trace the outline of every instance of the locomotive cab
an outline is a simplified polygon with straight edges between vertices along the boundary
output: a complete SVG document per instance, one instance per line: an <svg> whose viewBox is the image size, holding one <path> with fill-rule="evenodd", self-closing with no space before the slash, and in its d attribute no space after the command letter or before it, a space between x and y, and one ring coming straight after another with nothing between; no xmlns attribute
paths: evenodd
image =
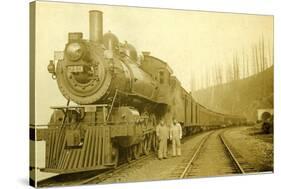
<svg viewBox="0 0 281 189"><path fill-rule="evenodd" d="M150 74L151 77L157 82L159 87L158 88L157 100L159 103L168 104L170 100L166 97L169 97L170 92L171 84L171 76L173 73L172 69L170 68L168 64L161 60L157 58L150 55L150 52L143 52L143 59L140 66L141 69Z"/></svg>

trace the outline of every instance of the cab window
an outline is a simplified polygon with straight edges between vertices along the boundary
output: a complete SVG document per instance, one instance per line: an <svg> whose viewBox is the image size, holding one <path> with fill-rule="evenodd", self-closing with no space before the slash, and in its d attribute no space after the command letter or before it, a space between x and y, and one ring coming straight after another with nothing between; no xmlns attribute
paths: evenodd
<svg viewBox="0 0 281 189"><path fill-rule="evenodd" d="M160 71L159 74L159 80L160 84L163 84L164 82L164 71Z"/></svg>

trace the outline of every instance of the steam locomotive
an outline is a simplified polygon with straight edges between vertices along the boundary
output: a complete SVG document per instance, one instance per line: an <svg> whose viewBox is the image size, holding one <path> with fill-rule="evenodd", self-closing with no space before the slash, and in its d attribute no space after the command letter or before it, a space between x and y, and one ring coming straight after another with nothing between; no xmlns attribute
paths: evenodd
<svg viewBox="0 0 281 189"><path fill-rule="evenodd" d="M89 27L90 31L89 40L83 38L83 33L69 33L67 42L62 56L49 62L48 71L56 81L60 91L67 100L67 106L52 106L53 112L44 139L46 143L46 166L43 171L62 173L70 173L83 171L113 168L117 166L121 159L127 161L138 159L140 155L147 154L158 148L155 134L155 127L160 119L164 119L169 124L172 118L176 118L181 124L185 135L203 130L242 123L245 119L239 116L227 115L211 111L198 103L191 96L182 86L167 63L152 55L148 52L143 52L142 56L138 56L137 52L133 46L126 42L121 44L116 36L110 32L103 35L103 12L92 9L89 13ZM70 105L70 100L78 105Z"/></svg>

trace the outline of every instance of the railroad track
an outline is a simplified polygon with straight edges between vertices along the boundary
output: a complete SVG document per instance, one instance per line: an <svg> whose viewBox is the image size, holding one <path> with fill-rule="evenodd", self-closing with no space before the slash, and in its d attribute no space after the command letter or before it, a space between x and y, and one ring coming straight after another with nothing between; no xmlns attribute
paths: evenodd
<svg viewBox="0 0 281 189"><path fill-rule="evenodd" d="M210 131L203 136L202 137L187 154L186 157L182 158L181 162L174 162L178 165L167 178L168 179L188 178L192 177L215 176L233 174L243 174L257 171L247 163L231 146L225 138L223 134L225 130L216 130L214 131ZM111 178L119 178L118 175L123 171L125 171L131 167L138 166L137 164L155 156L153 152L146 156L141 156L139 159L130 161L129 163L124 163L118 166L114 169L108 170L91 175L90 173L85 177L75 176L76 180L69 179L71 182L58 182L56 181L50 184L40 186L66 186L73 185L96 184L101 183ZM184 144L185 140L184 138L183 142Z"/></svg>
<svg viewBox="0 0 281 189"><path fill-rule="evenodd" d="M142 156L138 159L133 160L127 163L125 163L119 166L115 169L112 169L100 174L96 176L82 181L78 183L78 185L89 184L96 184L100 183L105 180L111 177L128 168L134 166L142 161L146 160L147 159L151 158L156 155L153 153L148 154L150 155Z"/></svg>
<svg viewBox="0 0 281 189"><path fill-rule="evenodd" d="M70 176L64 179L57 179L62 175L57 176L44 180L40 181L38 184L39 187L62 186L78 185L93 184L97 184L117 174L123 170L136 165L136 164L141 162L147 159L151 158L156 155L152 152L146 156L142 156L137 159L122 164L118 166L114 169L110 169L102 172L96 173L86 173L84 174L89 175L84 178L81 175L79 176ZM82 177L83 178L79 178L80 176ZM77 177L80 179L76 179Z"/></svg>
<svg viewBox="0 0 281 189"><path fill-rule="evenodd" d="M258 172L250 163L245 160L244 159L237 151L228 144L227 140L224 136L224 132L219 135L221 140L225 147L226 147L227 151L233 160L234 162L235 160L235 165L236 165L238 170L243 174L247 173L254 173Z"/></svg>
<svg viewBox="0 0 281 189"><path fill-rule="evenodd" d="M97 184L102 182L105 180L115 176L116 175L120 172L126 169L136 165L136 164L141 162L154 156L155 156L155 152L152 152L148 155L139 157L139 159L130 161L131 162L124 162L118 166L114 169L104 170L96 173L88 172L84 173L84 175L83 175L79 173L75 175L69 177L65 177L62 175L55 176L41 181L39 181L38 185L39 187L62 186L78 185L91 184ZM187 139L187 137L182 140L183 144ZM191 136L188 138L194 137L196 136Z"/></svg>
<svg viewBox="0 0 281 189"><path fill-rule="evenodd" d="M224 139L223 130L218 130L220 131L215 131L211 132L202 139L195 147L192 154L188 158L181 162L175 171L171 174L171 178L187 178L192 177L215 176L233 174L243 174L253 172L255 172L255 169L249 165L246 161L243 160L242 156L238 155L235 151L235 154L225 138Z"/></svg>

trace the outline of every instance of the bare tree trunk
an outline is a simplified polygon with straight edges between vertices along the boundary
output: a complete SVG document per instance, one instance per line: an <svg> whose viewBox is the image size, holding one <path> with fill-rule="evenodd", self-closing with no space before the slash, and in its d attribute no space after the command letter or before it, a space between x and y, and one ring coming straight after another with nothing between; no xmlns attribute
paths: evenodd
<svg viewBox="0 0 281 189"><path fill-rule="evenodd" d="M236 75L235 62L236 61L234 55L233 57L233 70L232 68L233 72L233 80L236 80Z"/></svg>
<svg viewBox="0 0 281 189"><path fill-rule="evenodd" d="M255 46L255 61L256 59L255 63L256 61L257 73L261 72L260 71L260 63L258 57L258 49L256 45Z"/></svg>
<svg viewBox="0 0 281 189"><path fill-rule="evenodd" d="M240 74L239 65L239 61L238 56L236 53L235 60L236 58L235 63L235 70L236 74L235 72L236 76L236 80L239 80L240 78Z"/></svg>
<svg viewBox="0 0 281 189"><path fill-rule="evenodd" d="M243 66L243 78L247 77L246 76L246 70L245 57L245 53L243 48L243 53L242 54L243 58L242 56Z"/></svg>
<svg viewBox="0 0 281 189"><path fill-rule="evenodd" d="M251 76L250 75L249 68L249 58L247 53L246 60L246 65L247 73L247 77Z"/></svg>
<svg viewBox="0 0 281 189"><path fill-rule="evenodd" d="M265 55L264 50L264 39L262 35L262 59L263 65L263 69L264 71L267 67L267 64Z"/></svg>
<svg viewBox="0 0 281 189"><path fill-rule="evenodd" d="M268 50L269 60L268 65L269 67L273 65L273 56L272 52L273 52L271 44L270 46L270 42L268 39Z"/></svg>
<svg viewBox="0 0 281 189"><path fill-rule="evenodd" d="M232 80L233 75L232 70L232 63L229 63L227 67L226 76L227 74L227 82L231 82Z"/></svg>
<svg viewBox="0 0 281 189"><path fill-rule="evenodd" d="M263 41L259 40L259 46L258 44L259 49L258 47L259 54L259 58L260 66L261 69L260 70L261 72L265 70L264 65L263 49L262 45L262 42Z"/></svg>
<svg viewBox="0 0 281 189"><path fill-rule="evenodd" d="M210 84L209 79L209 73L205 68L205 82L206 88L208 88Z"/></svg>
<svg viewBox="0 0 281 189"><path fill-rule="evenodd" d="M223 69L220 65L219 68L219 84L222 84L223 82L223 72L222 74L223 70Z"/></svg>
<svg viewBox="0 0 281 189"><path fill-rule="evenodd" d="M253 74L257 74L257 67L255 55L255 50L253 45L252 47L252 70Z"/></svg>
<svg viewBox="0 0 281 189"><path fill-rule="evenodd" d="M211 74L212 80L212 85L215 86L216 85L215 76L215 70L213 66Z"/></svg>

